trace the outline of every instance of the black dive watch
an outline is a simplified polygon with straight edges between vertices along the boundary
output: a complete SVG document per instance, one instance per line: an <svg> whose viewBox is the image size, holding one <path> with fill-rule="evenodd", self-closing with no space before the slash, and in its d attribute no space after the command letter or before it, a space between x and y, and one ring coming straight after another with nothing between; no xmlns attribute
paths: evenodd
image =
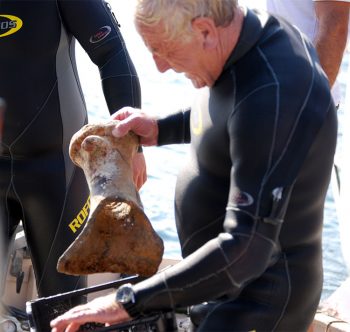
<svg viewBox="0 0 350 332"><path fill-rule="evenodd" d="M135 310L136 304L135 294L131 284L129 283L128 283L121 286L117 289L115 300L123 306L123 307L128 313L131 317L134 317L136 313L137 315L137 310Z"/></svg>

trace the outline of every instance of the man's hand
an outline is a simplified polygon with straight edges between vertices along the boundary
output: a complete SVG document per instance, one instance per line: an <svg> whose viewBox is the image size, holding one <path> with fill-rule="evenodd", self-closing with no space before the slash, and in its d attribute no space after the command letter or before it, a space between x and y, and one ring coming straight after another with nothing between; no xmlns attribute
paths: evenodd
<svg viewBox="0 0 350 332"><path fill-rule="evenodd" d="M112 119L120 121L116 126L112 133L115 137L121 137L125 135L130 131L132 131L140 137L140 144L146 146L151 146L157 144L158 136L158 126L157 121L155 118L148 115L140 110L129 107L125 107L111 115Z"/></svg>
<svg viewBox="0 0 350 332"><path fill-rule="evenodd" d="M112 133L116 137L121 137L125 135L130 131L132 131L139 136L141 145L149 146L157 144L158 134L158 125L156 119L137 109L130 107L125 107L110 116L112 119L121 121L116 126ZM147 180L146 162L143 153L138 152L133 159L133 179L138 191Z"/></svg>
<svg viewBox="0 0 350 332"><path fill-rule="evenodd" d="M130 320L131 319L127 312L123 309L121 305L115 301L115 294L111 294L109 295L97 298L85 304L77 306L51 321L52 332L71 332L78 331L80 326L88 322L94 322L103 323L107 326L117 323Z"/></svg>

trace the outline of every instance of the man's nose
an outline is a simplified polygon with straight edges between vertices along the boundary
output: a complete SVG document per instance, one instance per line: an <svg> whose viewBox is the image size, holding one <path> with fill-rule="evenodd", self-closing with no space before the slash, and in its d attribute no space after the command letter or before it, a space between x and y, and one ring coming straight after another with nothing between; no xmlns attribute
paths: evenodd
<svg viewBox="0 0 350 332"><path fill-rule="evenodd" d="M153 59L154 59L156 65L159 72L163 73L170 69L171 69L171 67L167 61L163 59L162 59L156 55L153 55Z"/></svg>

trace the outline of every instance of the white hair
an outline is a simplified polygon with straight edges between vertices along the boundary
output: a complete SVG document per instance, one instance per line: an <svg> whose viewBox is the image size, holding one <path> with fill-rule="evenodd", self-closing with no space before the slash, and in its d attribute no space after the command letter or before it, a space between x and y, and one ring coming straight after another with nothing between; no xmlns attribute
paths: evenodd
<svg viewBox="0 0 350 332"><path fill-rule="evenodd" d="M202 17L208 17L212 18L216 26L226 26L233 22L235 10L238 7L237 0L137 0L137 3L135 15L135 21L143 25L151 27L156 25L161 22L163 25L167 39L172 40L181 36L182 39L189 39L191 35L191 23L195 18Z"/></svg>

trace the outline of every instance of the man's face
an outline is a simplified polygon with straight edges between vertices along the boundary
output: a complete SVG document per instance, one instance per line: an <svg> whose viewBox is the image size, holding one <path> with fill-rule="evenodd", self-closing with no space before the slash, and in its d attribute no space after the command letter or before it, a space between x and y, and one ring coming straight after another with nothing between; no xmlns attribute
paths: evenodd
<svg viewBox="0 0 350 332"><path fill-rule="evenodd" d="M156 27L149 28L142 25L138 25L137 28L146 45L152 54L156 65L159 71L163 73L170 69L171 69L178 73L184 73L187 78L191 80L193 85L197 88L213 85L216 79L212 73L210 54L203 46L202 40L195 35L193 37L190 41L186 42L182 41L181 38L171 41L163 41L165 40L162 27L159 25Z"/></svg>

